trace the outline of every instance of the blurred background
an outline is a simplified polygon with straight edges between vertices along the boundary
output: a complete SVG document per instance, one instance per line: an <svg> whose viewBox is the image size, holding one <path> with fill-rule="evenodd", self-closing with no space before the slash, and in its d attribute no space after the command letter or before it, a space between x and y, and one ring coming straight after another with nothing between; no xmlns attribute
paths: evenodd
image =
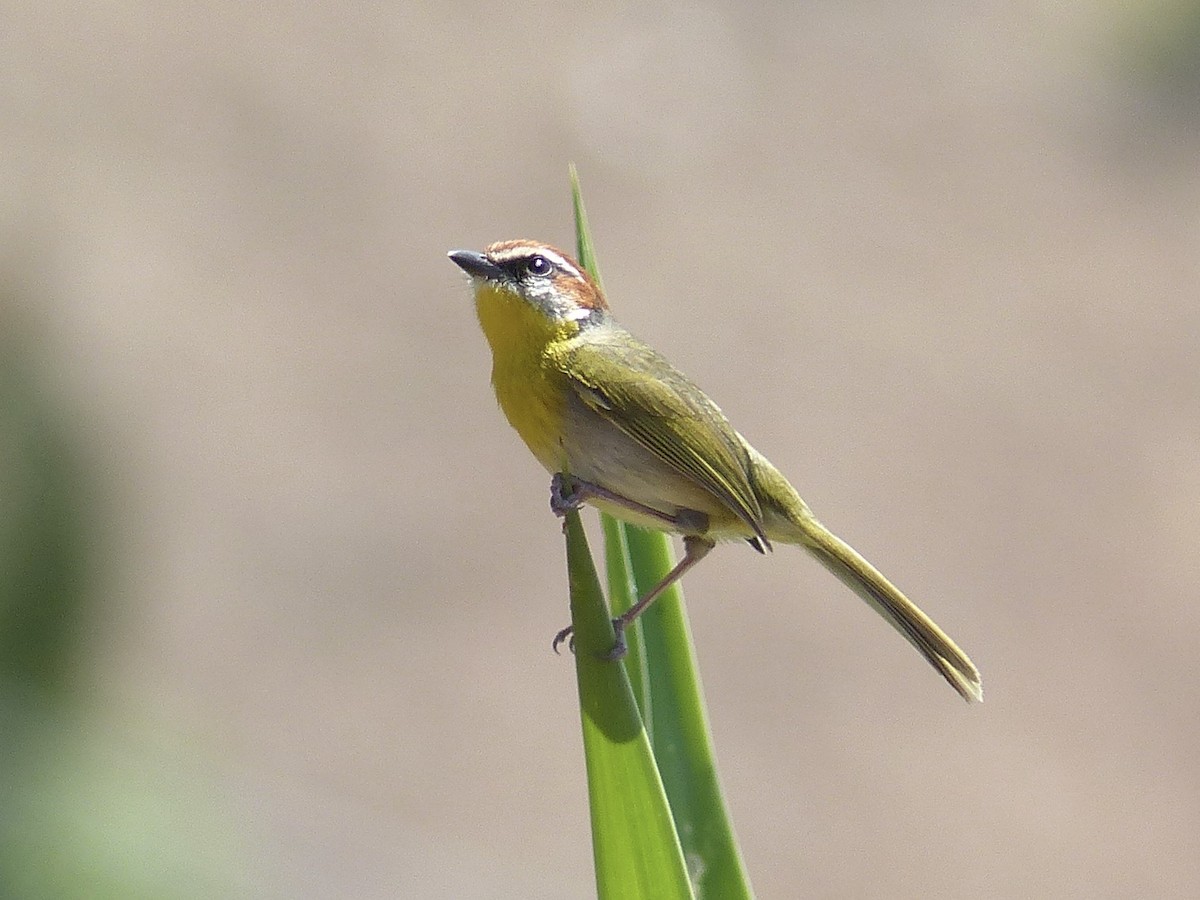
<svg viewBox="0 0 1200 900"><path fill-rule="evenodd" d="M578 163L610 300L627 327L671 355L794 482L819 515L903 587L969 651L984 673L987 703L967 709L897 635L817 565L787 547L765 559L741 546L719 550L687 580L689 605L723 777L751 877L762 897L1193 897L1200 889L1200 679L1196 679L1200 514L1200 3L713 3L578 5L554 3L209 3L0 5L0 895L7 897L586 898L594 891L573 666L548 648L567 616L562 536L546 505L548 480L501 418L488 386L490 360L461 276L444 252L522 236L572 246L567 163Z"/></svg>

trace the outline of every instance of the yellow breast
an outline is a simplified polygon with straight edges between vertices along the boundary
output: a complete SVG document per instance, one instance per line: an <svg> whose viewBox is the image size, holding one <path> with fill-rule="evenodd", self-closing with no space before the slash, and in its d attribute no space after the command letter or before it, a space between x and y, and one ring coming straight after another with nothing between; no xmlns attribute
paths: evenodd
<svg viewBox="0 0 1200 900"><path fill-rule="evenodd" d="M551 362L551 347L577 333L578 325L572 322L555 321L514 294L486 285L476 289L476 310L481 327L491 347L493 358L492 382L499 405L510 423L544 467L551 472L563 471L565 465L562 442L567 385L566 378Z"/></svg>

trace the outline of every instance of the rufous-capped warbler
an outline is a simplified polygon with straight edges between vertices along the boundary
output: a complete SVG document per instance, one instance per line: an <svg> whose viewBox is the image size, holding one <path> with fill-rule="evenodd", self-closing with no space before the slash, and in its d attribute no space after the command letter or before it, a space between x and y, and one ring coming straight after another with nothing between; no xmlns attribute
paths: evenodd
<svg viewBox="0 0 1200 900"><path fill-rule="evenodd" d="M822 525L783 475L736 431L709 397L657 352L616 323L596 282L571 257L548 245L527 240L493 243L482 253L457 249L448 256L471 277L478 319L493 353L492 383L502 412L541 464L552 474L551 507L561 515L585 502L631 523L683 535L685 555L662 581L613 622L618 637L611 658L624 654L624 628L721 540L745 540L762 553L777 543L801 545L904 635L965 700L982 700L979 672L964 652L929 618L857 552ZM569 628L557 635L555 646L571 632Z"/></svg>

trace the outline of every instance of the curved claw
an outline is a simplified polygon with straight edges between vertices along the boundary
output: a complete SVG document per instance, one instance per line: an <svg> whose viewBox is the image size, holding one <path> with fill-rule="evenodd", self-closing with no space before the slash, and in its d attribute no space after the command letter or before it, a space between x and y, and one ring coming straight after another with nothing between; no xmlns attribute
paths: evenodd
<svg viewBox="0 0 1200 900"><path fill-rule="evenodd" d="M616 661L625 657L628 651L628 646L624 634L625 623L618 617L612 620L616 638L613 647L605 653L600 654L599 658L606 661ZM575 646L573 625L569 625L557 633L552 641L552 649L557 654L561 653L559 649L565 640L570 651L574 654Z"/></svg>
<svg viewBox="0 0 1200 900"><path fill-rule="evenodd" d="M564 641L568 641L568 647L571 652L574 652L574 646L573 625L568 625L567 627L559 631L555 636L552 642L552 648L555 653L559 655L559 647Z"/></svg>

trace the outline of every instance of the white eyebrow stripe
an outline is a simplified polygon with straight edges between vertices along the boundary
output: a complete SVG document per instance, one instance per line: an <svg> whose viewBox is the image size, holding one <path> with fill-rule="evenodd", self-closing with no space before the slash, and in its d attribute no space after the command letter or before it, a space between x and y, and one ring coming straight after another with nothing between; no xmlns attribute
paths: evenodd
<svg viewBox="0 0 1200 900"><path fill-rule="evenodd" d="M562 268L574 274L578 277L581 277L580 273L571 262L559 254L547 248L543 248L536 251L537 255L541 255L556 265L556 267Z"/></svg>
<svg viewBox="0 0 1200 900"><path fill-rule="evenodd" d="M552 251L550 247L542 247L532 252L537 254L541 257L545 257L559 269L563 269L581 280L583 276L582 272L575 268L575 264L569 259L556 252Z"/></svg>
<svg viewBox="0 0 1200 900"><path fill-rule="evenodd" d="M527 259L535 255L539 255L545 258L557 267L582 280L584 277L578 268L570 261L559 253L545 246L531 245L521 245L509 248L494 255L492 260L500 264L519 259Z"/></svg>

